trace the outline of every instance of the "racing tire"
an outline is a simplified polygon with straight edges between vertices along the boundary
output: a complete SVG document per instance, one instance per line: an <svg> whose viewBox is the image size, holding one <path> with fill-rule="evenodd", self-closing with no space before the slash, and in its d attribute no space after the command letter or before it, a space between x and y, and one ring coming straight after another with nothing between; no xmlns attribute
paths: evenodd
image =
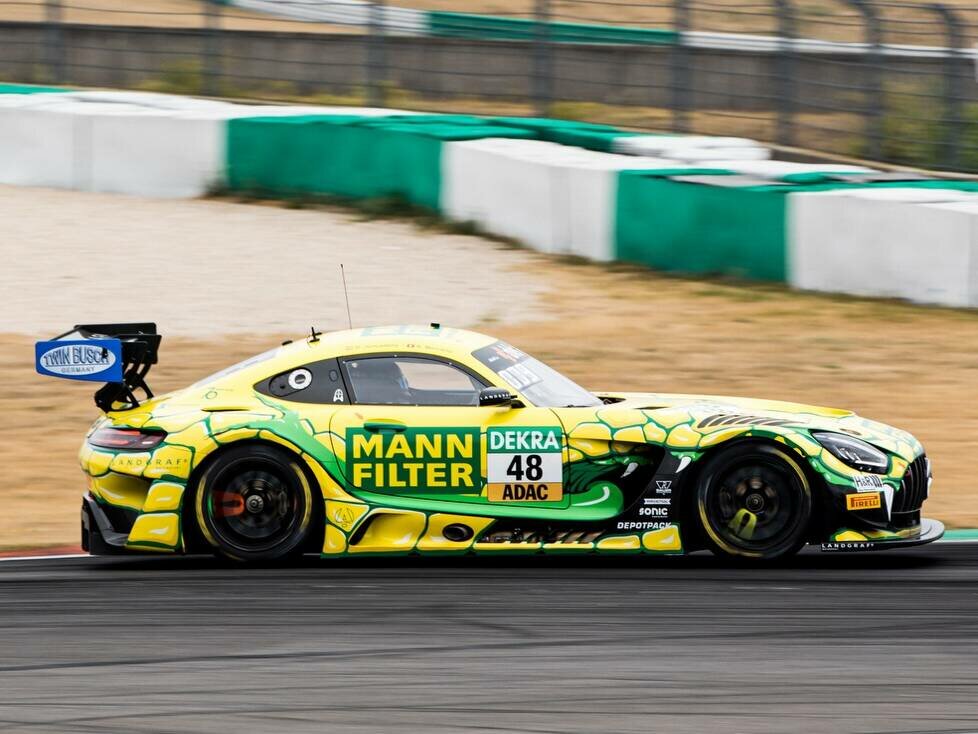
<svg viewBox="0 0 978 734"><path fill-rule="evenodd" d="M696 504L700 525L709 548L715 555L746 559L771 560L792 555L805 546L812 512L812 494L807 475L797 459L787 450L765 443L741 443L722 450L708 459L700 474L696 494Z"/></svg>
<svg viewBox="0 0 978 734"><path fill-rule="evenodd" d="M314 530L313 493L308 478L297 457L275 447L251 444L231 448L218 455L199 478L194 493L194 504L198 529L217 555L243 562L271 562L301 553Z"/></svg>

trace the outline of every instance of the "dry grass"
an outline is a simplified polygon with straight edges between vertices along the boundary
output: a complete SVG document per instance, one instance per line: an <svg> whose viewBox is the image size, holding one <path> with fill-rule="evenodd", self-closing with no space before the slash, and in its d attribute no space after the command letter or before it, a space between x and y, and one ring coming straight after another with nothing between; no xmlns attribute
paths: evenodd
<svg viewBox="0 0 978 734"><path fill-rule="evenodd" d="M913 431L926 445L935 464L936 482L926 513L953 526L978 526L978 401L974 400L978 371L978 314L883 302L799 294L778 287L671 278L638 268L587 265L538 256L540 275L552 286L544 308L521 323L482 323L481 328L525 347L592 388L750 395L842 406ZM0 522L0 548L62 544L76 540L78 499L85 486L74 459L84 429L98 415L90 400L91 386L36 378L31 371L31 339L17 335L0 335L0 402L5 416L0 426L0 463L5 469L5 511ZM164 340L162 362L152 376L152 384L160 390L172 389L277 342L282 333L259 337L201 340L178 338Z"/></svg>
<svg viewBox="0 0 978 734"><path fill-rule="evenodd" d="M204 3L200 0L141 0L137 10L129 0L65 0L63 14L64 22L159 27L201 27L204 23ZM557 21L663 28L672 28L674 24L673 2L657 0L551 0L551 17ZM778 33L773 2L745 3L740 0L704 0L690 3L690 28L694 30L760 34ZM794 3L798 36L837 41L864 41L864 24L861 16L850 5L839 0L799 0ZM947 45L946 32L932 6L921 4L894 3L878 5L875 9L881 18L886 42L925 45ZM474 13L525 18L533 18L535 0L388 0L391 5L420 9ZM229 29L307 32L363 32L357 28L278 19L233 7L224 7L222 26ZM39 21L44 19L44 0L25 0L15 3L0 4L0 20ZM973 0L948 0L947 4L963 19L965 42L974 41L977 32L978 8Z"/></svg>
<svg viewBox="0 0 978 734"><path fill-rule="evenodd" d="M141 0L136 8L130 0L64 0L61 20L66 23L82 24L117 25L158 28L204 28L207 22L207 4L202 0ZM275 18L266 14L253 12L231 7L217 8L221 14L220 27L230 30L252 30L286 32L333 33L341 32L362 32L358 28L312 23ZM21 2L0 4L0 21L39 22L45 20L45 0L22 0Z"/></svg>

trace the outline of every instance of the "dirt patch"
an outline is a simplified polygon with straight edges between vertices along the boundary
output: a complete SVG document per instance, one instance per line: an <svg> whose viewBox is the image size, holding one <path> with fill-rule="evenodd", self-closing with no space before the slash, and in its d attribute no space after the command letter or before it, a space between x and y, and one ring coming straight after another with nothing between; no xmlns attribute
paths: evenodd
<svg viewBox="0 0 978 734"><path fill-rule="evenodd" d="M314 23L274 17L268 14L248 11L240 8L216 6L204 0L141 0L136 9L132 0L86 0L81 4L66 3L61 11L61 22L76 24L118 25L157 28L207 28L208 12L216 12L220 15L219 27L226 30L326 33L364 32L361 27ZM0 21L41 22L46 19L45 0L27 0L22 2L0 4Z"/></svg>
<svg viewBox="0 0 978 734"><path fill-rule="evenodd" d="M287 209L279 205L244 204L212 200L157 200L123 196L0 186L0 221L5 222L0 244L0 290L5 296L0 315L0 333L55 334L79 322L156 320L165 335L191 335L294 333L314 325L323 330L346 328L347 315L339 264L344 263L354 324L447 322L476 323L485 319L522 320L534 310L544 285L529 266L532 256L476 237L422 230L408 222L374 219L334 209Z"/></svg>

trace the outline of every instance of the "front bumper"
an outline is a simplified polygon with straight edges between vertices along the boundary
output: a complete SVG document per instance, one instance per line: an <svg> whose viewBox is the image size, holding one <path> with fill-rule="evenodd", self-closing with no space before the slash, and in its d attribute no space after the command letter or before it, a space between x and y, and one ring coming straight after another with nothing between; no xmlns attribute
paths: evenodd
<svg viewBox="0 0 978 734"><path fill-rule="evenodd" d="M839 539L821 543L821 551L826 552L860 552L896 549L922 545L936 541L944 535L945 529L943 524L936 520L923 518L920 523L920 534L909 538L879 539L868 538L862 539Z"/></svg>

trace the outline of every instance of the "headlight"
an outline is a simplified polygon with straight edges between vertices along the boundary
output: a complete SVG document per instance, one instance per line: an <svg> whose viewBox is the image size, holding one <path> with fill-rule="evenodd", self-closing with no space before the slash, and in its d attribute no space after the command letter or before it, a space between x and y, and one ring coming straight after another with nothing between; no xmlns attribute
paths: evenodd
<svg viewBox="0 0 978 734"><path fill-rule="evenodd" d="M881 474L886 473L889 462L885 453L868 443L855 437L837 433L825 432L813 432L812 436L825 448L837 458L850 467L867 472Z"/></svg>

